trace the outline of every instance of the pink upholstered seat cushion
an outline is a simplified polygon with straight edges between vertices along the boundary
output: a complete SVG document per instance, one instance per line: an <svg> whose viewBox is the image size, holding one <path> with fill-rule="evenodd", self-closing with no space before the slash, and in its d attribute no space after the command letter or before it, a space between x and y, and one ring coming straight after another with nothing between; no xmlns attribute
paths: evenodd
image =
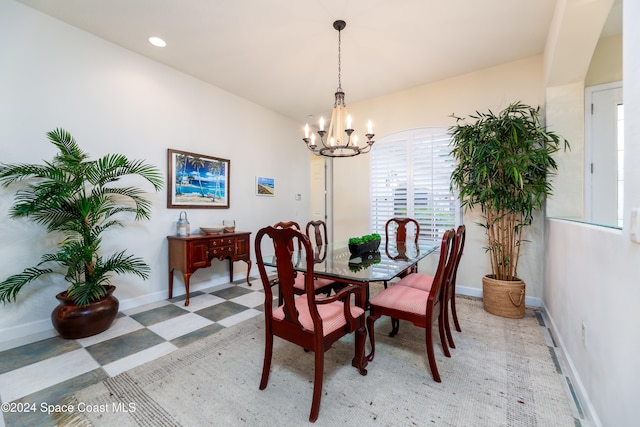
<svg viewBox="0 0 640 427"><path fill-rule="evenodd" d="M338 329L343 327L347 324L344 314L344 304L340 301L336 301L328 304L317 305L319 314L323 321L323 335L325 336ZM306 294L294 299L296 308L299 314L299 320L305 330L314 331L312 319L310 314ZM354 318L360 317L365 312L362 308L351 305L351 313ZM279 320L284 320L284 315L283 306L279 306L273 313L273 318Z"/></svg>
<svg viewBox="0 0 640 427"><path fill-rule="evenodd" d="M429 293L412 287L396 285L383 290L370 301L370 305L399 310L419 315L426 316L426 306Z"/></svg>
<svg viewBox="0 0 640 427"><path fill-rule="evenodd" d="M334 283L334 281L329 279L315 277L313 281L314 285L314 291L330 285ZM294 288L300 290L304 291L305 281L305 275L301 273L298 273L295 278L294 284Z"/></svg>
<svg viewBox="0 0 640 427"><path fill-rule="evenodd" d="M399 281L395 284L402 286L410 287L424 291L429 292L434 278L435 277L424 274L418 273L413 273L404 277Z"/></svg>

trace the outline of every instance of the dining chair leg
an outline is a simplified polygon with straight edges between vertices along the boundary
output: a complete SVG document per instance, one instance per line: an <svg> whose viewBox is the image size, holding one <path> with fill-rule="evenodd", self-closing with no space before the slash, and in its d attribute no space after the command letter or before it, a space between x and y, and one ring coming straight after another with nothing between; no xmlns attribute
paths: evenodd
<svg viewBox="0 0 640 427"><path fill-rule="evenodd" d="M445 323L443 318L444 316L444 312L441 312L438 320L438 324L439 334L444 354L447 357L451 357L448 346L444 323Z"/></svg>
<svg viewBox="0 0 640 427"><path fill-rule="evenodd" d="M450 348L456 348L455 345L452 334L450 326L449 315L448 304L443 307L445 312L444 315L444 321L446 334Z"/></svg>
<svg viewBox="0 0 640 427"><path fill-rule="evenodd" d="M389 334L390 337L392 337L396 336L399 331L399 319L393 318L391 318L391 322L392 328L391 332Z"/></svg>
<svg viewBox="0 0 640 427"><path fill-rule="evenodd" d="M352 361L352 366L356 367L361 375L365 376L367 373L366 367L367 363L365 356L366 332L366 328L363 326L355 331L355 353L354 357Z"/></svg>
<svg viewBox="0 0 640 427"><path fill-rule="evenodd" d="M460 327L457 315L456 307L455 302L455 292L451 299L451 308L452 316L454 321L455 329L459 332L461 332L461 327Z"/></svg>
<svg viewBox="0 0 640 427"><path fill-rule="evenodd" d="M380 317L373 314L370 314L367 318L367 328L371 345L371 351L366 357L367 361L373 361L375 354L375 341L374 322Z"/></svg>
<svg viewBox="0 0 640 427"><path fill-rule="evenodd" d="M260 384L259 389L264 390L267 386L270 372L270 368L272 359L273 339L273 336L270 331L266 334L265 345L265 350L262 375Z"/></svg>
<svg viewBox="0 0 640 427"><path fill-rule="evenodd" d="M324 359L324 352L320 350L315 352L314 382L313 396L312 403L309 420L311 422L315 422L318 418L322 394Z"/></svg>
<svg viewBox="0 0 640 427"><path fill-rule="evenodd" d="M434 352L433 341L433 328L425 327L426 339L426 348L430 367L433 379L437 382L442 382L438 371Z"/></svg>

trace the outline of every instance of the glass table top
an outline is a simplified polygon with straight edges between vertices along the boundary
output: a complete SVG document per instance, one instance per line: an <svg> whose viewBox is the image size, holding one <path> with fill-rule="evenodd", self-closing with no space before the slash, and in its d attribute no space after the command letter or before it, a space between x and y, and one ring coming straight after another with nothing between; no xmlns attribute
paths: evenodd
<svg viewBox="0 0 640 427"><path fill-rule="evenodd" d="M333 278L354 282L389 281L408 268L416 264L422 259L437 249L439 245L431 244L420 244L416 246L413 242L398 246L394 243L389 245L387 251L382 243L379 251L366 253L361 255L352 256L348 248L347 242L339 242L316 248L314 256L315 260L314 274L324 277ZM295 250L292 256L292 261L296 270L301 271L306 271L304 264L304 250L300 251ZM275 267L275 256L263 256L263 261L266 266Z"/></svg>

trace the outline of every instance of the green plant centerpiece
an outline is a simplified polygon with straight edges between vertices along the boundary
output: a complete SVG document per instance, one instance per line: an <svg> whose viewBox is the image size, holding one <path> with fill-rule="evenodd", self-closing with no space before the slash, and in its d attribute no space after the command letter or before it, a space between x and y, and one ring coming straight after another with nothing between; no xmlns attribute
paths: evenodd
<svg viewBox="0 0 640 427"><path fill-rule="evenodd" d="M535 108L516 101L496 115L490 110L485 113L477 112L469 117L470 121L453 115L457 124L449 129L452 139L452 154L456 161L456 166L451 176L451 185L458 190L462 205L467 211L479 206L483 221L479 225L485 228L488 244L485 248L490 256L492 274L484 278L500 281L504 288L500 290L509 298L504 309L487 306L494 303L483 278L483 297L487 311L507 317L524 317L524 284L517 276L520 253L526 227L531 225L535 212L542 208L546 197L552 193L550 178L558 168L553 156L560 148L568 149L568 141L548 130L541 124L539 107ZM518 284L518 289L506 289L513 284Z"/></svg>
<svg viewBox="0 0 640 427"><path fill-rule="evenodd" d="M118 181L127 176L136 175L149 182L157 192L162 188L163 182L160 170L139 160L130 160L120 154L108 154L96 160L89 160L88 154L82 151L72 136L62 128L47 133L49 141L59 150L53 160L38 164L0 164L0 182L5 187L22 184L17 191L9 215L14 218L30 218L35 222L46 226L47 232L59 235L61 240L55 252L44 254L37 265L9 277L0 283L0 300L4 303L15 302L18 294L24 286L47 274L61 274L69 284L67 290L59 294L58 299L85 308L106 298L115 289L110 283L111 274L134 274L144 279L148 279L150 268L142 259L129 254L124 250L108 255L101 254L103 234L114 227L123 227L126 215L133 215L136 221L150 218L151 202L144 197L144 190L134 186L117 186Z"/></svg>
<svg viewBox="0 0 640 427"><path fill-rule="evenodd" d="M378 250L380 244L381 238L380 234L375 233L370 234L357 237L352 237L348 239L348 247L352 255L357 255L368 252L373 252Z"/></svg>

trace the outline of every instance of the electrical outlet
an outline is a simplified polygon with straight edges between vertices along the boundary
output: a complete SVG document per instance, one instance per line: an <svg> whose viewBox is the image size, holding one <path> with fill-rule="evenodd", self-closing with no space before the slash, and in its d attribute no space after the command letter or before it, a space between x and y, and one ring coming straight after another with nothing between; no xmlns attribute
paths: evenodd
<svg viewBox="0 0 640 427"><path fill-rule="evenodd" d="M585 323L583 321L581 331L582 343L585 348L587 347L587 327Z"/></svg>

